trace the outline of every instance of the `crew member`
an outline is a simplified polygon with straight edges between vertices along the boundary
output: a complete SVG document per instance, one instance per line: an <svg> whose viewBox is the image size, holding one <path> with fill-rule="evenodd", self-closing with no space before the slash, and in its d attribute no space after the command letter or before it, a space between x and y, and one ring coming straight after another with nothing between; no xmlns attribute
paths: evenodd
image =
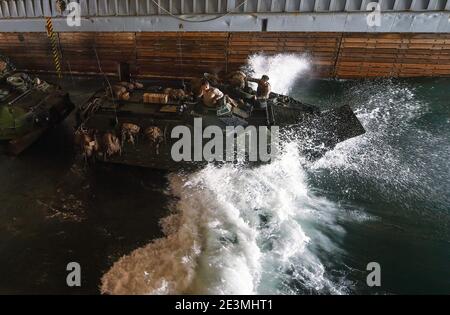
<svg viewBox="0 0 450 315"><path fill-rule="evenodd" d="M227 77L227 80L229 84L233 87L243 90L247 85L247 76L241 71L234 71L230 73L229 73Z"/></svg>
<svg viewBox="0 0 450 315"><path fill-rule="evenodd" d="M249 78L248 81L255 82L259 85L258 86L256 95L258 99L263 100L264 100L268 99L271 91L271 86L269 82L269 77L266 75L262 75L261 79L257 79Z"/></svg>
<svg viewBox="0 0 450 315"><path fill-rule="evenodd" d="M204 105L208 107L216 107L218 103L218 101L222 99L224 97L224 93L223 93L218 89L210 86L209 82L205 79L203 79L201 85L200 92L201 93L197 96L202 98Z"/></svg>

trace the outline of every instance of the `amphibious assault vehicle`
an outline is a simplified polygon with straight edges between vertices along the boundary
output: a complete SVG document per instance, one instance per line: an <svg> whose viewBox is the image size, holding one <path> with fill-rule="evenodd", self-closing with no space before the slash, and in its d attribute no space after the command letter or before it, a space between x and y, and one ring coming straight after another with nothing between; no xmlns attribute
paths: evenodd
<svg viewBox="0 0 450 315"><path fill-rule="evenodd" d="M320 111L318 107L298 101L288 96L271 93L268 99L241 106L233 106L224 101L215 108L205 107L200 100L195 100L188 92L192 88L181 82L172 82L157 81L149 82L144 85L140 83L118 82L105 84L106 88L98 91L84 104L80 108L78 113L79 127L76 133L76 142L87 161L94 159L98 161L117 163L167 170L188 169L200 167L209 162L229 161L230 156L234 162L240 158L248 162L268 162L261 158L260 145L268 147L275 142L296 142L304 155L311 159L318 158L338 143L362 134L366 131L348 105L326 111ZM254 128L258 145L256 158L250 159L252 155L248 130ZM238 141L247 141L247 149L243 155L237 155ZM232 87L222 83L218 87L227 94L233 94ZM223 141L210 142L214 137L217 141L221 136ZM276 139L273 132L276 126L278 131ZM229 146L230 133L233 144ZM231 149L234 153L229 155Z"/></svg>
<svg viewBox="0 0 450 315"><path fill-rule="evenodd" d="M62 90L56 85L44 81L36 77L17 71L10 61L5 57L0 55L0 142L3 149L12 154L19 154L35 141L49 128L57 124L63 120L74 110L74 106L70 100L68 93Z"/></svg>

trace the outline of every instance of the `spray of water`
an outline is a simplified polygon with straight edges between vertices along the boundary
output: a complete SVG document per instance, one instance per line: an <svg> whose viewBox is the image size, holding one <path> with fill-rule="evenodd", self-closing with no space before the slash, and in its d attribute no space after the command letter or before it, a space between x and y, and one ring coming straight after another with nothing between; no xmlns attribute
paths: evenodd
<svg viewBox="0 0 450 315"><path fill-rule="evenodd" d="M227 165L220 168L209 166L194 174L187 175L171 174L170 179L170 191L177 199L173 214L163 220L162 224L166 237L155 241L120 259L102 279L102 292L114 294L173 294L177 293L210 294L299 293L290 285L292 281L303 284L301 289L310 292L320 292L343 293L342 289L327 279L325 268L320 261L308 248L311 238L304 232L302 225L320 224L333 226L336 209L334 205L309 193L297 148L291 144L282 156L271 164L252 169ZM329 242L322 234L324 243ZM335 233L344 233L336 228Z"/></svg>
<svg viewBox="0 0 450 315"><path fill-rule="evenodd" d="M211 165L196 173L187 175L173 174L169 177L169 193L176 199L171 214L161 222L166 237L154 241L117 261L103 277L101 292L113 294L171 294L175 293L246 294L346 293L345 286L331 277L315 250L337 253L339 249L327 235L341 236L344 232L335 221L340 209L335 204L314 195L308 187L302 158L294 143L285 145L285 151L270 164L253 168L225 165L219 168ZM255 75L265 73L269 75L275 91L286 92L299 74L308 67L304 58L287 55L264 57L259 55L250 58L250 66ZM288 82L284 86L280 82Z"/></svg>
<svg viewBox="0 0 450 315"><path fill-rule="evenodd" d="M311 165L309 170L316 171L320 175L323 170L328 170L326 177L334 182L340 182L346 178L345 174L353 174L351 181L342 184L342 188L350 193L355 190L356 186L371 187L371 192L367 189L357 194L367 194L366 198L371 199L371 195L378 200L402 202L404 206L413 206L417 201L435 200L437 206L443 208L449 202L447 193L441 189L450 185L436 185L436 182L448 183L448 175L442 171L442 166L450 167L450 163L447 158L450 152L447 136L445 132L438 135L431 133L416 123L422 117L429 112L429 105L416 96L416 91L408 84L383 80L379 82L365 82L352 86L347 90L345 98L351 101L359 119L365 127L367 132L364 136L351 139L338 144L336 148L328 153L320 160ZM406 146L410 153L405 153Z"/></svg>
<svg viewBox="0 0 450 315"><path fill-rule="evenodd" d="M271 56L267 56L263 54L256 54L249 57L246 69L252 77L259 78L265 74L269 76L272 89L273 92L284 94L288 94L298 78L306 72L311 67L307 57L293 54L279 54Z"/></svg>
<svg viewBox="0 0 450 315"><path fill-rule="evenodd" d="M436 208L447 211L450 202L448 177L450 146L445 129L436 136L416 123L428 112L428 105L420 100L409 85L384 80L378 83L366 82L350 86L343 98L355 109L367 133L339 144L318 161L308 162L301 157L293 144L286 145L286 151L270 164L250 169L228 165L219 168L212 166L190 175L172 174L169 179L170 185L168 190L175 200L169 216L161 221L166 237L154 241L117 261L103 277L101 289L102 293L123 294L211 293L224 294L249 294L348 293L356 286L345 273L336 275L336 263L342 269L343 264L339 262L340 254L347 255L339 244L345 234L340 224L345 220L358 223L377 219L363 210L318 197L313 187L331 187L332 194L344 194L346 199L361 198L375 202L379 200L401 202L402 206L426 200L434 208L425 215L436 216L440 213ZM249 59L250 71L256 76L268 74L275 92L287 93L296 77L308 68L304 58L287 55L268 57L257 55ZM435 228L437 234L444 235L448 232L448 223ZM358 272L349 267L349 273Z"/></svg>

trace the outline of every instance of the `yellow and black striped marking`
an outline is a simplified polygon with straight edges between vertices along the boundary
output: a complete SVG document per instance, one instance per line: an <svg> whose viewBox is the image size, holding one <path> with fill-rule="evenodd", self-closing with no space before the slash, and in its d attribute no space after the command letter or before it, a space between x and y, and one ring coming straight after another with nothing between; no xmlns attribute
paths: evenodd
<svg viewBox="0 0 450 315"><path fill-rule="evenodd" d="M52 48L53 59L55 67L57 73L59 78L63 77L62 76L61 69L61 53L59 49L58 41L58 37L56 33L54 32L53 27L52 21L50 17L46 17L46 29L48 38L51 40Z"/></svg>

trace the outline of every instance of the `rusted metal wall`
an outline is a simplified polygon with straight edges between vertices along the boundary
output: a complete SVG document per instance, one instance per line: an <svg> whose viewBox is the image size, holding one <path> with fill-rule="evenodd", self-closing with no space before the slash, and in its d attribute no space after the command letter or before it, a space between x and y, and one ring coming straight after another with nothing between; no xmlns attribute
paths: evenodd
<svg viewBox="0 0 450 315"><path fill-rule="evenodd" d="M102 70L106 73L116 74L117 62L129 62L134 75L143 77L160 76L176 76L191 77L207 72L231 71L244 65L249 55L256 53L274 54L281 53L305 54L310 58L312 65L311 75L317 77L328 77L349 78L383 76L405 77L424 76L450 76L450 34L358 33L329 33L271 32L261 33L247 32L128 32L122 33L67 32L59 33L60 45L63 56L63 71L68 72L90 74L99 73L96 52L99 58ZM51 54L51 45L45 33L0 33L0 52L9 56L20 69L35 71L54 71Z"/></svg>

